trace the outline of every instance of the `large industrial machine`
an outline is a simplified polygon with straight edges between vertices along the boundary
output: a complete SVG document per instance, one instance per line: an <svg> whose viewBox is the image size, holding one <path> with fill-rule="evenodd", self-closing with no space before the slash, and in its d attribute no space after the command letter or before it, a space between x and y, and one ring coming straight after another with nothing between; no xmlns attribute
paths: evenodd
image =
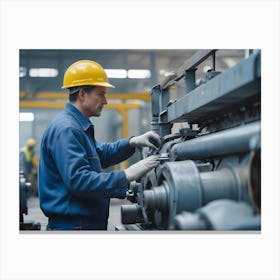
<svg viewBox="0 0 280 280"><path fill-rule="evenodd" d="M116 226L116 230L219 230L223 231L234 230L261 230L261 51L248 51L249 55L234 66L222 72L215 71L217 50L199 50L188 60L170 77L152 88L151 93L152 129L162 137L162 145L159 151L149 150L142 150L143 157L158 153L160 164L139 181L130 183L127 198L133 203L121 206L121 225ZM183 79L185 83L185 95L175 101L170 100L170 88ZM211 59L212 67L197 84L196 71L199 65L207 59ZM185 127L174 133L171 127L176 123L186 123Z"/></svg>

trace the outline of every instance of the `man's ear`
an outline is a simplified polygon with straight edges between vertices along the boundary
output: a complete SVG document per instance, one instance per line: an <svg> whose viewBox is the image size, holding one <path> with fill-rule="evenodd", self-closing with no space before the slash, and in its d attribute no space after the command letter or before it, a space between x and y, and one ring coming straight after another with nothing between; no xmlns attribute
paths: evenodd
<svg viewBox="0 0 280 280"><path fill-rule="evenodd" d="M78 93L79 99L82 101L86 100L85 99L85 94L86 94L85 90L81 89L80 89Z"/></svg>

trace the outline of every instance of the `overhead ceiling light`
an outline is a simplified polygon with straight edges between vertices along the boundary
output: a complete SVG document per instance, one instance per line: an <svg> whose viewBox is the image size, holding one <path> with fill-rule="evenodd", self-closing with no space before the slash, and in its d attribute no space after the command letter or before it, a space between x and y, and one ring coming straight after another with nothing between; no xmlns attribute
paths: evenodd
<svg viewBox="0 0 280 280"><path fill-rule="evenodd" d="M164 76L165 77L171 76L175 74L175 72L174 71L170 71L162 69L162 70L159 71L159 74Z"/></svg>
<svg viewBox="0 0 280 280"><path fill-rule="evenodd" d="M106 75L107 73L108 78L127 78L127 70L123 69L105 69Z"/></svg>
<svg viewBox="0 0 280 280"><path fill-rule="evenodd" d="M29 76L32 77L56 77L58 74L58 70L54 68L31 68L29 71Z"/></svg>
<svg viewBox="0 0 280 280"><path fill-rule="evenodd" d="M150 78L151 76L151 72L150 70L142 69L132 69L128 70L128 78L135 79L139 79Z"/></svg>
<svg viewBox="0 0 280 280"><path fill-rule="evenodd" d="M30 122L34 121L34 113L30 112L20 112L20 122Z"/></svg>

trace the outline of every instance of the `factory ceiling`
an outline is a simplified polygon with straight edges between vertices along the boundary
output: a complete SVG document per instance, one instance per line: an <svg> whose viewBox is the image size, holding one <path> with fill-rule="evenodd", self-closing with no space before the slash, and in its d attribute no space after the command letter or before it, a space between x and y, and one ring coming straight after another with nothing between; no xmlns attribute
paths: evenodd
<svg viewBox="0 0 280 280"><path fill-rule="evenodd" d="M151 87L165 79L169 75L183 65L197 50L181 49L106 49L102 50L94 49L73 50L49 49L42 50L34 49L22 49L19 53L20 91L27 92L35 94L39 92L56 92L60 91L64 73L68 66L77 60L86 59L93 60L99 63L106 69L120 69L124 70L125 76L122 78L108 78L117 87L109 92L138 92L149 91ZM245 55L245 50L240 49L234 50L219 50L216 54L216 71L223 71L239 62ZM209 58L197 71L197 79L208 69L211 68L211 59ZM131 70L145 70L149 72L141 78L133 76ZM50 73L45 73L37 72L41 69L48 69Z"/></svg>

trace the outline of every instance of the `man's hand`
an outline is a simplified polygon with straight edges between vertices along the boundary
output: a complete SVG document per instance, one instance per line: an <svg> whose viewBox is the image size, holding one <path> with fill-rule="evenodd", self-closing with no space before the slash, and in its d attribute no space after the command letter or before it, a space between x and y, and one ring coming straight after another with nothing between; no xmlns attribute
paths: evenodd
<svg viewBox="0 0 280 280"><path fill-rule="evenodd" d="M139 179L149 171L154 168L159 164L158 157L157 155L152 155L136 163L124 170L125 172L127 181L130 182Z"/></svg>
<svg viewBox="0 0 280 280"><path fill-rule="evenodd" d="M158 151L161 145L161 140L159 135L152 131L150 131L146 133L139 136L133 137L131 138L129 143L130 143L131 146L139 148L145 147L149 147Z"/></svg>

